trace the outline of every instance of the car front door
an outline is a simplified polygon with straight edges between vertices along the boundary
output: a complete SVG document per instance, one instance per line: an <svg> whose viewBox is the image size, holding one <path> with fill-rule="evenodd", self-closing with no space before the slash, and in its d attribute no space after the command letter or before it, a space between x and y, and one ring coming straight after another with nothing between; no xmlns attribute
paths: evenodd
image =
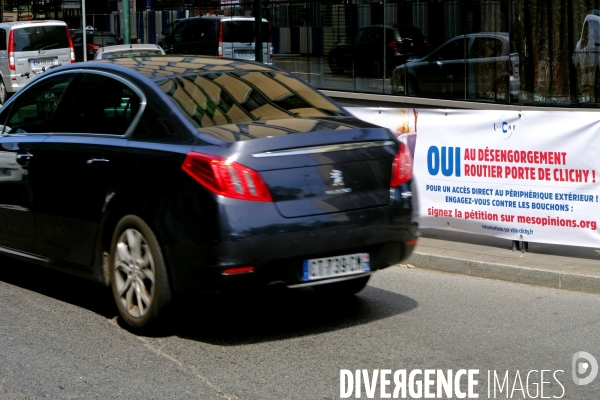
<svg viewBox="0 0 600 400"><path fill-rule="evenodd" d="M39 254L37 247L37 227L34 214L37 199L32 186L37 174L36 158L47 136L50 124L60 98L72 78L72 74L64 74L43 79L33 86L23 90L13 101L1 109L0 120L2 134L0 138L0 246L31 254Z"/></svg>
<svg viewBox="0 0 600 400"><path fill-rule="evenodd" d="M428 62L420 67L420 71L416 72L423 92L438 97L464 98L465 70L465 53L467 38L461 37L449 41L433 53L427 57Z"/></svg>
<svg viewBox="0 0 600 400"><path fill-rule="evenodd" d="M53 259L84 266L92 265L99 224L105 207L116 192L117 178L122 171L123 155L127 143L125 136L129 129L139 118L142 96L140 91L118 76L107 73L89 71L76 73L55 116L54 123L48 137L36 151L34 177L31 187L35 196L35 217L38 229L37 244L38 252Z"/></svg>

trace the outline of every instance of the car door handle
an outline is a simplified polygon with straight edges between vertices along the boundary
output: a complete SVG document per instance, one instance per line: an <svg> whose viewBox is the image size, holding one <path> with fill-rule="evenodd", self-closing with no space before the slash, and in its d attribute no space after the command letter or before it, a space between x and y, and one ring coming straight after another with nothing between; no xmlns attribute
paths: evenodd
<svg viewBox="0 0 600 400"><path fill-rule="evenodd" d="M21 153L17 153L16 158L17 163L22 166L24 167L28 166L28 165L33 158L32 154L28 152L19 152Z"/></svg>
<svg viewBox="0 0 600 400"><path fill-rule="evenodd" d="M109 162L109 160L104 158L89 158L86 163L89 165L94 164L105 164Z"/></svg>

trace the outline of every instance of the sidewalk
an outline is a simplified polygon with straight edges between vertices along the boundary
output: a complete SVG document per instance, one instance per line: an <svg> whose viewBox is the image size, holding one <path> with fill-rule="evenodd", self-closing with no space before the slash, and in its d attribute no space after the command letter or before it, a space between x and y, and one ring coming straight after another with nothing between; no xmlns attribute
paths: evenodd
<svg viewBox="0 0 600 400"><path fill-rule="evenodd" d="M512 251L512 241L488 236L471 234L447 229L421 229L421 236L414 253L405 263L420 268L535 285L600 294L600 249L582 247L529 243L529 252Z"/></svg>

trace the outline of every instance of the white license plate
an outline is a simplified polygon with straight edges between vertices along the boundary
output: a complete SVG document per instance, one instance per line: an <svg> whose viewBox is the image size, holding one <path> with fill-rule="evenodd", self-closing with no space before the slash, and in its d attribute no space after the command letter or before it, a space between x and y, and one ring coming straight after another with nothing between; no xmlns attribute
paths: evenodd
<svg viewBox="0 0 600 400"><path fill-rule="evenodd" d="M345 255L325 258L304 260L303 265L303 275L302 280L305 281L349 275L365 273L370 271L370 259L368 253L356 253L358 254Z"/></svg>
<svg viewBox="0 0 600 400"><path fill-rule="evenodd" d="M32 60L32 65L35 66L45 66L54 65L54 59L39 59L37 60Z"/></svg>
<svg viewBox="0 0 600 400"><path fill-rule="evenodd" d="M235 53L239 56L253 56L255 55L254 51L239 51Z"/></svg>

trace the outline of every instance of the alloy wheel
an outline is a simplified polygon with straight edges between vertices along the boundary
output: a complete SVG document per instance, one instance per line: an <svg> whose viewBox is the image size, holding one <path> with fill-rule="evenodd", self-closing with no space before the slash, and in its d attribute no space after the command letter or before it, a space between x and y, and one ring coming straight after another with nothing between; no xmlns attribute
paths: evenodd
<svg viewBox="0 0 600 400"><path fill-rule="evenodd" d="M115 257L114 264L115 273L114 276L118 300L131 317L142 318L148 311L152 303L155 289L155 267L153 258L148 244L146 239L138 230L130 228L124 231L120 236L117 243L117 253Z"/></svg>

